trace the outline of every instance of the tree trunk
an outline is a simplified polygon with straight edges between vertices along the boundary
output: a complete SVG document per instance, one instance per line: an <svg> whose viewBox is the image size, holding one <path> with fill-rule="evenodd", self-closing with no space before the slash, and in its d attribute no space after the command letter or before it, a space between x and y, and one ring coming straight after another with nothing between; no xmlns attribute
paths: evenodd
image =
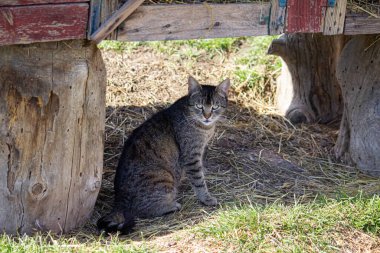
<svg viewBox="0 0 380 253"><path fill-rule="evenodd" d="M359 167L362 171L374 176L380 176L380 36L357 36L350 40L344 48L338 63L337 70L337 77L341 85L344 104L344 110L338 140L335 147L336 156L346 161L351 161Z"/></svg>
<svg viewBox="0 0 380 253"><path fill-rule="evenodd" d="M66 232L82 224L91 214L100 188L102 171L106 73L100 53L96 46L84 41L66 41L64 42L42 43L23 46L8 46L0 47L0 197L0 229L8 233L30 233L36 230L51 230L55 232Z"/></svg>
<svg viewBox="0 0 380 253"><path fill-rule="evenodd" d="M342 113L343 106L341 92L338 82L335 75L336 64L342 49L347 40L347 37L341 36L324 36L320 34L285 34L278 39L274 39L267 53L280 56L283 61L282 73L277 81L277 91L276 98L279 111L293 123L308 122L306 123L317 122L325 123L340 117Z"/></svg>

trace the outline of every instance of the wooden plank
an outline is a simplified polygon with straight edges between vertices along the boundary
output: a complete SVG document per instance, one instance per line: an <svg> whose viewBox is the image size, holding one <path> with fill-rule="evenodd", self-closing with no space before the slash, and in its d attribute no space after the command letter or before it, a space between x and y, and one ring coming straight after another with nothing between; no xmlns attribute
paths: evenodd
<svg viewBox="0 0 380 253"><path fill-rule="evenodd" d="M204 4L182 5L161 5L141 6L124 22L119 26L117 39L123 41L141 41L164 40L197 39L204 38L236 37L243 36L268 35L268 23L262 22L265 17L269 17L270 3L253 3L251 4Z"/></svg>
<svg viewBox="0 0 380 253"><path fill-rule="evenodd" d="M94 41L95 43L99 43L101 41L105 38L112 32L129 16L145 1L143 0L128 0L105 22L90 36L90 39Z"/></svg>
<svg viewBox="0 0 380 253"><path fill-rule="evenodd" d="M40 5L13 7L4 7L0 8L0 45L11 44L22 44L35 42L54 41L73 39L82 39L86 38L86 34L88 15L88 4L84 3L78 3L76 4Z"/></svg>
<svg viewBox="0 0 380 253"><path fill-rule="evenodd" d="M279 1L280 0L272 0L271 2L270 19L269 30L269 34L272 35L280 34L284 32L285 24L286 10L286 6L280 6Z"/></svg>
<svg viewBox="0 0 380 253"><path fill-rule="evenodd" d="M328 35L342 34L344 30L345 15L346 11L347 4L347 0L336 0L335 6L331 7L327 7L324 21L324 25L323 34Z"/></svg>
<svg viewBox="0 0 380 253"><path fill-rule="evenodd" d="M324 8L327 4L327 0L287 0L287 15L286 32L292 33L299 32L307 33L320 32L322 31L323 19L323 13Z"/></svg>
<svg viewBox="0 0 380 253"><path fill-rule="evenodd" d="M369 16L365 14L361 15L355 14L347 14L346 16L344 30L344 34L347 35L368 34L380 34L380 19Z"/></svg>
<svg viewBox="0 0 380 253"><path fill-rule="evenodd" d="M119 0L100 0L102 1L100 17L100 23L98 27L97 28L99 28L101 24L102 24L111 17L113 13L114 13L119 9L120 5L120 4ZM116 34L115 30L106 38L115 40L116 38ZM95 30L96 31L98 29L95 29Z"/></svg>
<svg viewBox="0 0 380 253"><path fill-rule="evenodd" d="M69 3L88 2L91 0L0 0L0 6L21 6L25 5L44 4L50 4Z"/></svg>
<svg viewBox="0 0 380 253"><path fill-rule="evenodd" d="M90 38L90 35L94 33L101 25L103 23L117 10L119 5L119 1L117 0L91 0L90 5L90 15L88 33L88 38ZM116 39L115 32L113 32L106 38L111 39Z"/></svg>
<svg viewBox="0 0 380 253"><path fill-rule="evenodd" d="M91 34L95 32L98 27L100 26L101 22L100 18L101 16L101 10L102 0L92 0L90 3L90 11L88 29L88 36L89 38Z"/></svg>

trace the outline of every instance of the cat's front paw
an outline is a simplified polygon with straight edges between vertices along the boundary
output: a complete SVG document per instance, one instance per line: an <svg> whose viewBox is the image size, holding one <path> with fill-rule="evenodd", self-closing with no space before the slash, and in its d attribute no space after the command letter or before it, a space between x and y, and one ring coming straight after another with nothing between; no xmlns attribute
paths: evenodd
<svg viewBox="0 0 380 253"><path fill-rule="evenodd" d="M201 199L200 198L201 203L208 206L213 206L217 205L218 202L216 198L210 195L209 195L205 197Z"/></svg>

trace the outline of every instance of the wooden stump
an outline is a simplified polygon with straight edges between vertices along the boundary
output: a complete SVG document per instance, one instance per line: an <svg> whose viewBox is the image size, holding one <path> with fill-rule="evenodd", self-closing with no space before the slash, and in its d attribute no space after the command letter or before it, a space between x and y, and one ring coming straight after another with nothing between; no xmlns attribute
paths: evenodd
<svg viewBox="0 0 380 253"><path fill-rule="evenodd" d="M42 43L23 46L10 46L0 47L0 201L0 230L9 233L30 233L36 230L51 230L55 232L66 232L82 224L92 212L101 183L103 152L103 138L104 128L106 72L100 53L96 46L84 41L66 41L64 42Z"/></svg>
<svg viewBox="0 0 380 253"><path fill-rule="evenodd" d="M341 92L335 73L336 69L336 64L342 49L347 40L347 37L341 36L324 36L320 34L284 34L278 39L274 39L267 53L280 56L283 61L282 73L277 81L277 91L276 98L279 111L293 123L308 122L306 123L317 122L325 123L340 117L342 113L343 106Z"/></svg>
<svg viewBox="0 0 380 253"><path fill-rule="evenodd" d="M346 161L351 161L359 167L363 171L374 176L380 176L380 36L355 36L344 48L338 63L337 72L337 77L341 85L344 103L344 110L338 140L335 147L336 156Z"/></svg>

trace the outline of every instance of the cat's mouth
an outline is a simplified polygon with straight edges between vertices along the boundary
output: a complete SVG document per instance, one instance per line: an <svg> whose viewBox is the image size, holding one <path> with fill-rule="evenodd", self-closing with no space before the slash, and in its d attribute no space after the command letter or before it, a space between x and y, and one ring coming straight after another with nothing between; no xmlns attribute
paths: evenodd
<svg viewBox="0 0 380 253"><path fill-rule="evenodd" d="M210 125L214 122L208 119L205 120L203 120L203 124L206 125Z"/></svg>

